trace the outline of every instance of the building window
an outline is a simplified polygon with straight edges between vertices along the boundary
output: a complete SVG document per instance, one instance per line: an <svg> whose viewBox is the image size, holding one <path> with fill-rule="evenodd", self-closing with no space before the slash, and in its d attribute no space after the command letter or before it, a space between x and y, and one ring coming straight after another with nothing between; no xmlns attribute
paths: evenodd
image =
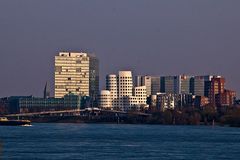
<svg viewBox="0 0 240 160"><path fill-rule="evenodd" d="M76 71L77 72L81 72L81 68L77 68Z"/></svg>
<svg viewBox="0 0 240 160"><path fill-rule="evenodd" d="M55 71L58 72L62 72L62 66L55 66Z"/></svg>

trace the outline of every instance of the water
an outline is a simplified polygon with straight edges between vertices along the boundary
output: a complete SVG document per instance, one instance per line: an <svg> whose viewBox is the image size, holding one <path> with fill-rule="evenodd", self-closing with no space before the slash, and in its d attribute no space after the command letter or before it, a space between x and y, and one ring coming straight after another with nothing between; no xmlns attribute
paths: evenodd
<svg viewBox="0 0 240 160"><path fill-rule="evenodd" d="M108 160L119 159L143 160L148 159L165 160L180 159L184 160L203 159L240 159L240 128L201 126L174 126L152 125L128 125L106 124L33 124L33 127L8 127L0 126L0 142L3 146L2 151L0 154L0 159L22 159L26 160L39 159L53 160L58 159L84 159L93 160L97 159Z"/></svg>

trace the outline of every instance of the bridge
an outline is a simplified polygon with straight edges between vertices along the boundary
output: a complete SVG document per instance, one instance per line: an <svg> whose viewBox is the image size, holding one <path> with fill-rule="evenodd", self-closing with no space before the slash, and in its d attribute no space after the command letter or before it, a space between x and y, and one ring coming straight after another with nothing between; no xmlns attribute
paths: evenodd
<svg viewBox="0 0 240 160"><path fill-rule="evenodd" d="M31 113L27 113L13 114L5 115L5 117L13 118L26 117L32 117L55 116L84 116L86 114L93 113L97 114L102 113L122 115L129 115L127 114L142 116L151 116L151 114L148 114L140 112L131 112L131 113L123 111L113 110L104 110L97 108L87 108L85 109L81 109L67 110L53 111L35 112Z"/></svg>
<svg viewBox="0 0 240 160"><path fill-rule="evenodd" d="M54 111L50 111L38 112L26 113L14 114L4 115L7 117L24 117L31 116L46 115L53 115L68 114L76 114L81 112L84 110L76 109L74 110L68 110Z"/></svg>

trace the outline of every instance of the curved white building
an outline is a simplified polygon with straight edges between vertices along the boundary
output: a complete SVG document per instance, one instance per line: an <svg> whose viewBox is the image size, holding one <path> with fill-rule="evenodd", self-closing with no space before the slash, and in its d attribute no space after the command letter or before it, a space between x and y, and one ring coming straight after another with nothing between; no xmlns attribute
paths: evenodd
<svg viewBox="0 0 240 160"><path fill-rule="evenodd" d="M118 97L118 86L117 88L118 84L117 86L118 82L117 82L118 80L117 75L111 74L110 74L106 76L106 90L110 91L111 93L112 99L112 103L113 107L119 106L118 105L118 99L117 101Z"/></svg>
<svg viewBox="0 0 240 160"><path fill-rule="evenodd" d="M100 108L111 109L112 107L112 99L111 92L107 90L103 90L100 92L99 99L99 106Z"/></svg>
<svg viewBox="0 0 240 160"><path fill-rule="evenodd" d="M124 110L124 108L128 107L130 102L129 101L129 97L133 95L133 87L132 72L130 71L119 71L118 80L118 91L119 101L118 108L122 110Z"/></svg>
<svg viewBox="0 0 240 160"><path fill-rule="evenodd" d="M130 71L119 71L118 81L119 91L119 95L120 97L127 96L132 96L133 87L132 72Z"/></svg>
<svg viewBox="0 0 240 160"><path fill-rule="evenodd" d="M104 108L109 107L110 103L111 104L113 108L119 110L123 110L140 109L141 106L145 106L146 104L146 100L147 96L146 91L146 86L142 86L136 87L134 90L133 83L132 72L130 71L119 71L118 75L110 74L106 76L106 90L103 90L100 95L99 99L100 105L100 107Z"/></svg>

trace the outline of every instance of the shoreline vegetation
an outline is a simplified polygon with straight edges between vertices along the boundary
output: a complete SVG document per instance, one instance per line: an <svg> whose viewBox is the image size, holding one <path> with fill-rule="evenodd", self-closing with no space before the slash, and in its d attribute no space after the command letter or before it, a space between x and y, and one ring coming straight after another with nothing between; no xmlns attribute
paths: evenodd
<svg viewBox="0 0 240 160"><path fill-rule="evenodd" d="M202 108L191 107L177 108L173 110L167 110L163 111L153 110L145 111L146 114L140 115L142 114L136 114L140 112L132 111L125 114L120 114L105 112L99 112L98 114L91 112L86 113L80 116L43 116L33 117L27 118L35 123L101 123L124 124L150 124L173 125L214 125L223 126L240 127L240 108L236 107L225 107L217 108L210 106L206 106Z"/></svg>

